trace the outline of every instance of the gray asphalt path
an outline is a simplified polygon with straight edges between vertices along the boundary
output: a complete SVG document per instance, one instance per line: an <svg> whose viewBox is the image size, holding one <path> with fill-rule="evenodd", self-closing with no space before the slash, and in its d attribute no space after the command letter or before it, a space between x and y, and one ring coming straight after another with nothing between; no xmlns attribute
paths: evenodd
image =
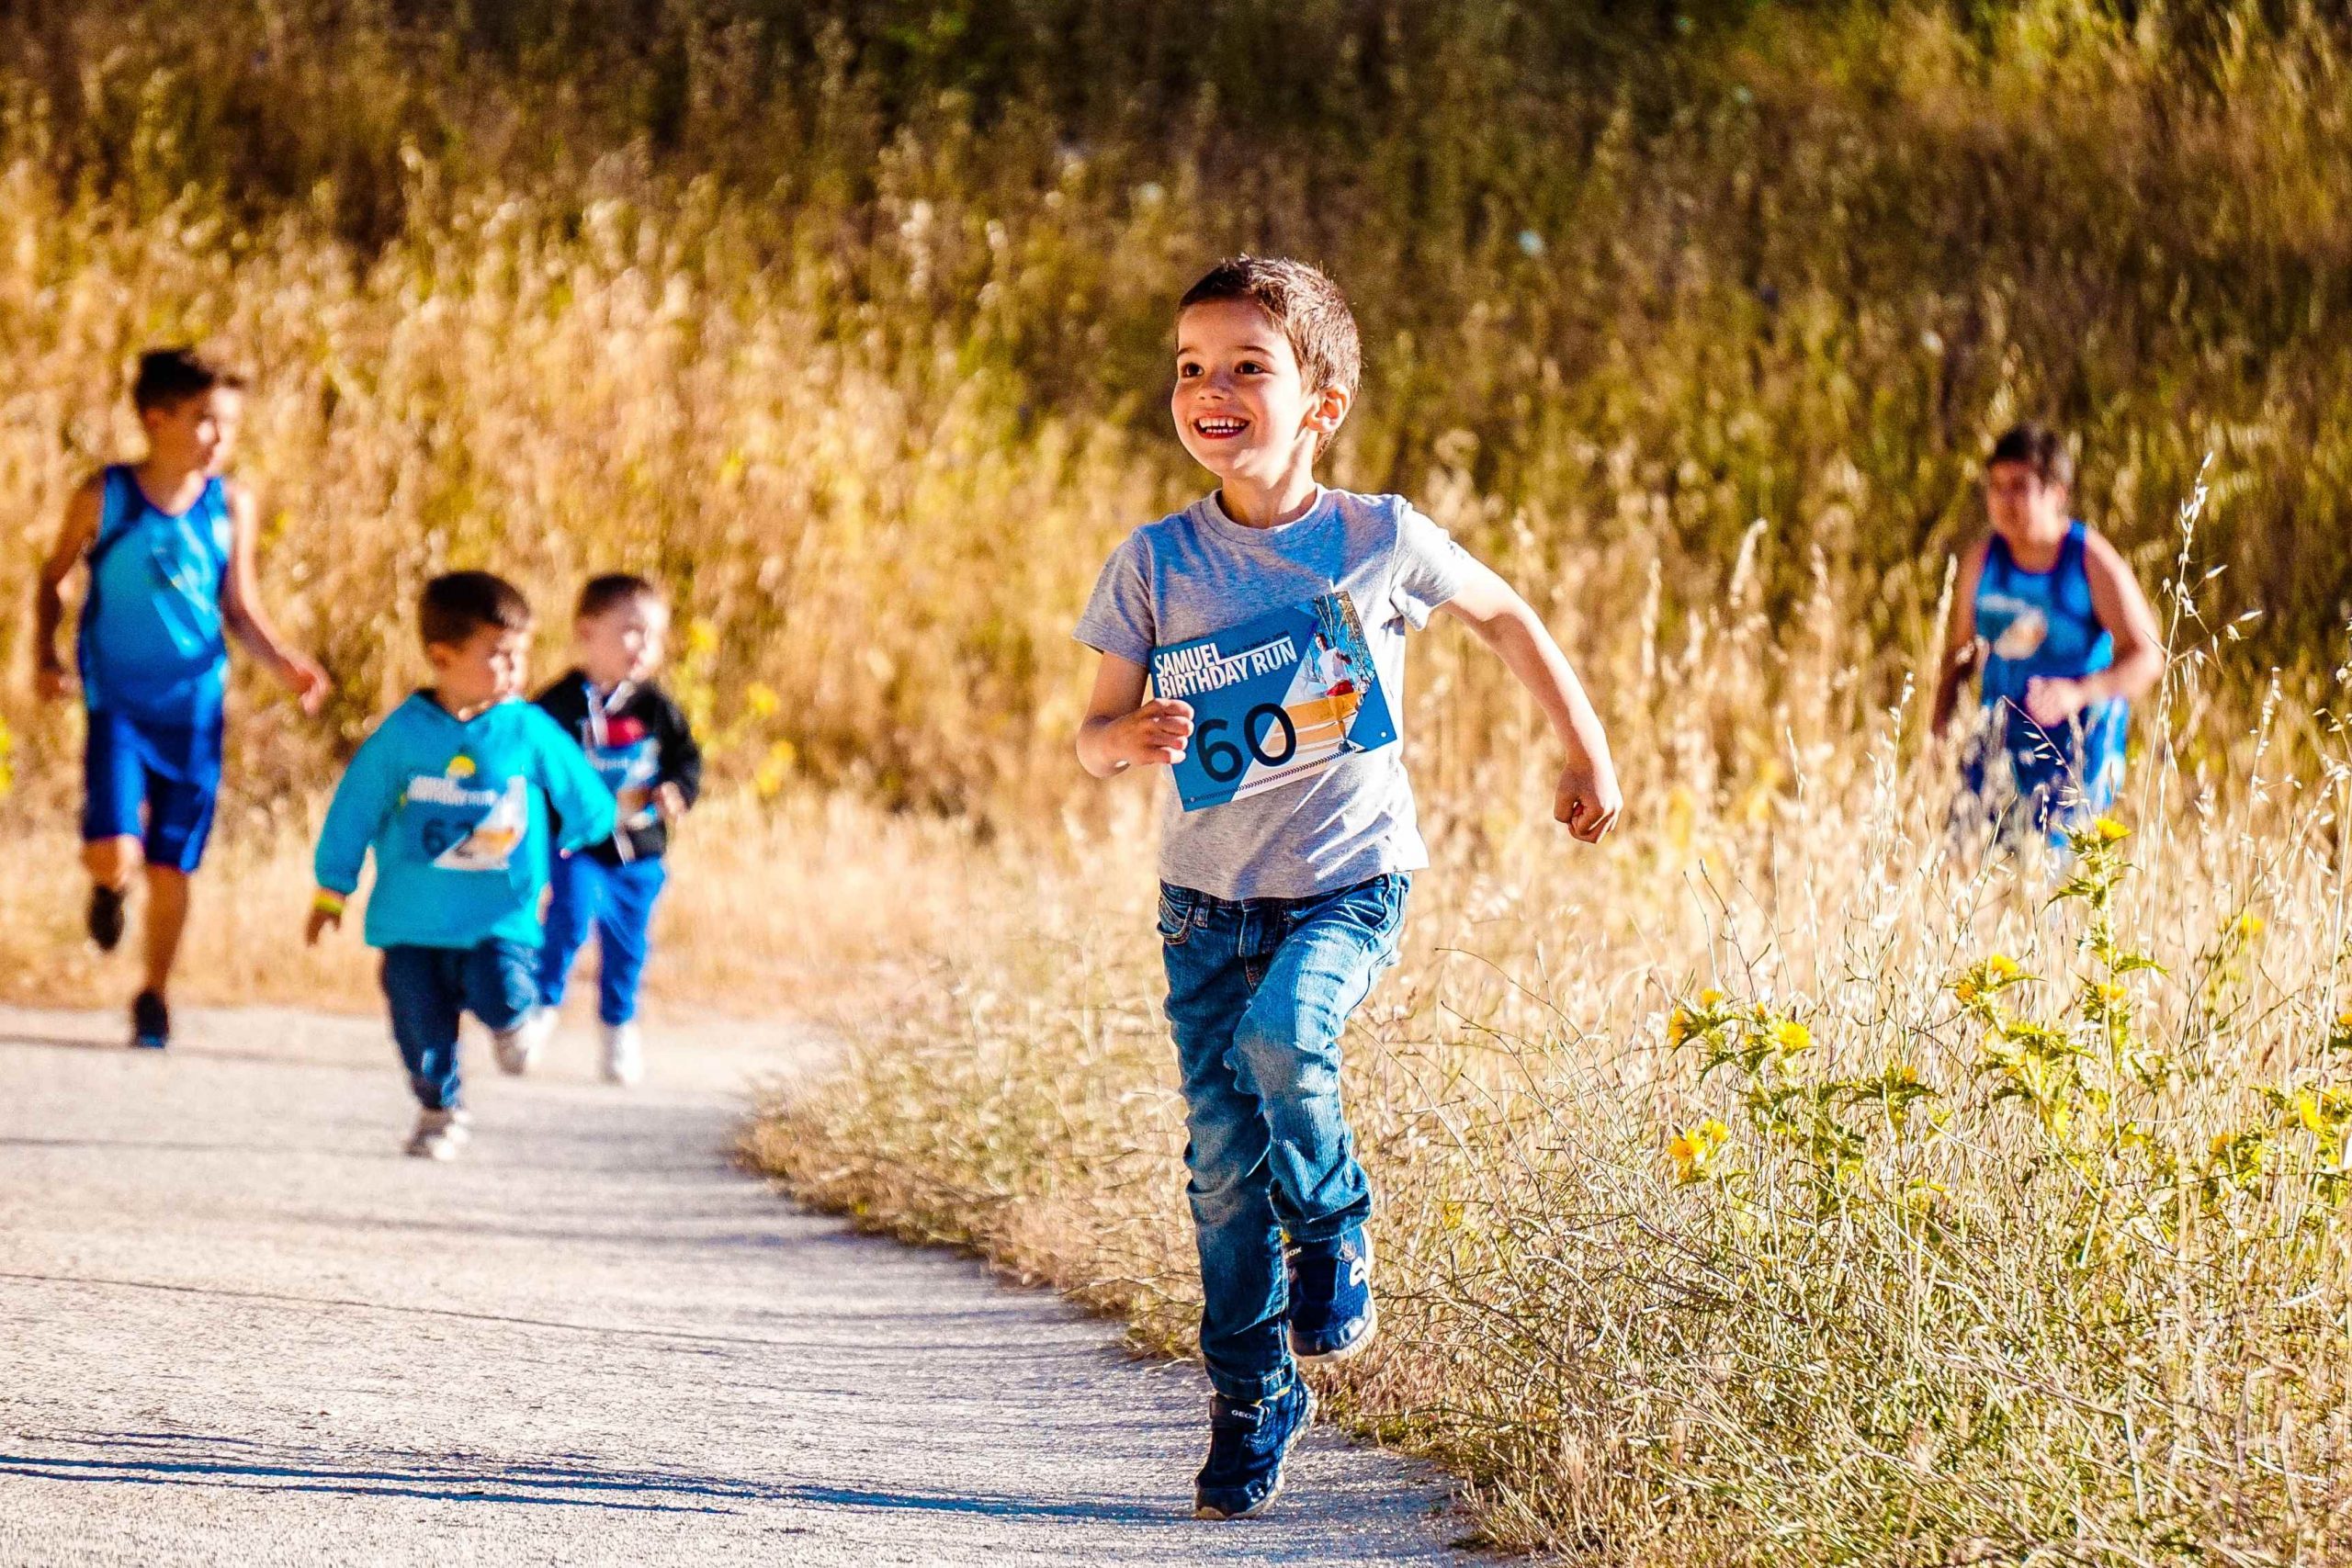
<svg viewBox="0 0 2352 1568"><path fill-rule="evenodd" d="M1045 1295L1001 1287L971 1262L850 1235L836 1222L799 1213L727 1160L749 1080L793 1066L793 1043L737 1031L655 1032L647 1086L623 1092L592 1082L587 1039L560 1035L545 1074L508 1081L469 1046L477 1138L463 1160L440 1166L399 1155L412 1112L379 1021L254 1010L192 1016L168 1055L123 1050L115 1017L0 1010L0 1561L8 1563L1235 1563L1449 1562L1441 1489L1424 1472L1318 1433L1300 1453L1276 1514L1221 1526L1189 1517L1189 1484L1205 1437L1205 1395L1196 1370L1141 1364L1116 1352L1113 1331Z"/></svg>

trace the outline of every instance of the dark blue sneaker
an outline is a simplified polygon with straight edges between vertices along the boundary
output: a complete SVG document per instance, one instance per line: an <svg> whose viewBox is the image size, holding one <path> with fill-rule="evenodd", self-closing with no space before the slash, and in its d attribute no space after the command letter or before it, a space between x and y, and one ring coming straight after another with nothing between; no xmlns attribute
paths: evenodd
<svg viewBox="0 0 2352 1568"><path fill-rule="evenodd" d="M167 1047L170 1041L171 1026L168 1010L163 997L151 990L142 990L134 1000L132 1007L133 1045L138 1048L161 1049Z"/></svg>
<svg viewBox="0 0 2352 1568"><path fill-rule="evenodd" d="M125 896L121 890L99 885L93 886L86 914L85 924L92 940L104 952L113 952L119 943L125 929L124 910Z"/></svg>
<svg viewBox="0 0 2352 1568"><path fill-rule="evenodd" d="M1303 1382L1294 1375L1286 1390L1252 1404L1239 1404L1216 1394L1213 1399L1211 1444L1208 1458L1196 1482L1195 1514L1201 1518L1227 1519L1254 1516L1272 1505L1280 1491L1286 1454L1311 1425L1315 1399Z"/></svg>
<svg viewBox="0 0 2352 1568"><path fill-rule="evenodd" d="M1372 1249L1368 1235L1359 1227L1328 1242L1301 1244L1288 1252L1289 1295L1288 1333L1293 1354L1303 1360L1335 1361L1351 1357L1371 1342L1376 1331L1376 1311L1371 1290Z"/></svg>

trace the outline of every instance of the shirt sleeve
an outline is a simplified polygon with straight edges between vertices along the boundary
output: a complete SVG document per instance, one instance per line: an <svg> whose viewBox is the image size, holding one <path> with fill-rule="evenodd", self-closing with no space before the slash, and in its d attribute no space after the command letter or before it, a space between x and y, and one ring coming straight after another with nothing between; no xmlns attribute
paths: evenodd
<svg viewBox="0 0 2352 1568"><path fill-rule="evenodd" d="M559 850L567 853L611 838L616 827L616 798L581 749L554 720L534 708L532 716L537 722L540 783L558 825Z"/></svg>
<svg viewBox="0 0 2352 1568"><path fill-rule="evenodd" d="M1391 582L1394 607L1417 629L1425 626L1431 613L1458 594L1468 579L1473 558L1442 526L1408 503L1400 503L1395 572Z"/></svg>
<svg viewBox="0 0 2352 1568"><path fill-rule="evenodd" d="M1158 639L1148 567L1148 547L1139 531L1122 542L1103 568L1075 630L1076 640L1101 652L1146 666Z"/></svg>
<svg viewBox="0 0 2352 1568"><path fill-rule="evenodd" d="M661 782L676 784L689 807L700 798L704 756L688 719L678 704L664 692L660 711L664 730L660 739Z"/></svg>
<svg viewBox="0 0 2352 1568"><path fill-rule="evenodd" d="M356 890L368 850L384 826L395 801L390 745L383 741L381 727L357 749L338 784L321 830L314 855L314 876L319 886L346 897Z"/></svg>

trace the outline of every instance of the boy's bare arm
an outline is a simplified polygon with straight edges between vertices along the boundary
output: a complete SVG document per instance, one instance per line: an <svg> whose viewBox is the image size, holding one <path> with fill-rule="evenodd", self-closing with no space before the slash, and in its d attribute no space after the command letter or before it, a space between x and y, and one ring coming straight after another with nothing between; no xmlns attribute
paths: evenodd
<svg viewBox="0 0 2352 1568"><path fill-rule="evenodd" d="M2108 669L2086 679L2096 683L2095 697L2118 696L2132 700L2148 693L2161 678L2168 660L2154 611L2128 564L2104 536L2092 531L2086 538L2086 563L2095 614L2114 640L2114 659Z"/></svg>
<svg viewBox="0 0 2352 1568"><path fill-rule="evenodd" d="M1191 705L1176 700L1145 698L1147 672L1143 666L1116 655L1103 654L1087 709L1075 741L1080 763L1092 777L1108 779L1136 765L1172 765L1184 755L1193 728Z"/></svg>
<svg viewBox="0 0 2352 1568"><path fill-rule="evenodd" d="M286 647L260 606L254 555L258 525L256 510L250 493L239 486L232 490L232 557L222 600L222 615L227 626L296 695L306 714L318 714L332 688L325 671L306 655Z"/></svg>
<svg viewBox="0 0 2352 1568"><path fill-rule="evenodd" d="M69 500L55 540L39 572L36 590L34 647L37 685L43 698L59 699L70 694L75 682L56 645L63 616L62 583L85 558L98 532L103 504L104 479L95 476L76 490Z"/></svg>
<svg viewBox="0 0 2352 1568"><path fill-rule="evenodd" d="M1468 581L1441 609L1464 624L1498 655L1542 707L1567 753L1555 793L1555 815L1578 840L1597 843L1612 827L1622 808L1622 797L1602 726L1572 667L1539 616L1517 592L1489 569L1475 563Z"/></svg>
<svg viewBox="0 0 2352 1568"><path fill-rule="evenodd" d="M1939 737L1946 732L1955 713L1962 683L1976 671L1983 655L1975 629L1974 601L1987 551L1987 541L1980 541L1962 555L1955 575L1952 596L1948 614L1930 716L1930 734Z"/></svg>
<svg viewBox="0 0 2352 1568"><path fill-rule="evenodd" d="M2113 639L2114 654L2108 668L2079 677L2039 677L2029 682L2025 705L2029 716L2044 727L2064 724L2090 705L2112 698L2133 699L2154 686L2167 661L2154 614L2129 567L2109 542L2094 531L2086 536L2085 567L2096 617Z"/></svg>

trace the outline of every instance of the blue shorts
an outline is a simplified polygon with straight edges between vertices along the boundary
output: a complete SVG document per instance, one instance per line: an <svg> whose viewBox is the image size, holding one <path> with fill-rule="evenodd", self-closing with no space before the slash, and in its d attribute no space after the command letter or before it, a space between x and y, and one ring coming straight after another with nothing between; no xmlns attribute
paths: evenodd
<svg viewBox="0 0 2352 1568"><path fill-rule="evenodd" d="M222 768L223 734L221 725L179 726L152 723L93 710L88 716L82 835L85 842L128 836L141 838L147 864L190 873L199 865L214 817Z"/></svg>

